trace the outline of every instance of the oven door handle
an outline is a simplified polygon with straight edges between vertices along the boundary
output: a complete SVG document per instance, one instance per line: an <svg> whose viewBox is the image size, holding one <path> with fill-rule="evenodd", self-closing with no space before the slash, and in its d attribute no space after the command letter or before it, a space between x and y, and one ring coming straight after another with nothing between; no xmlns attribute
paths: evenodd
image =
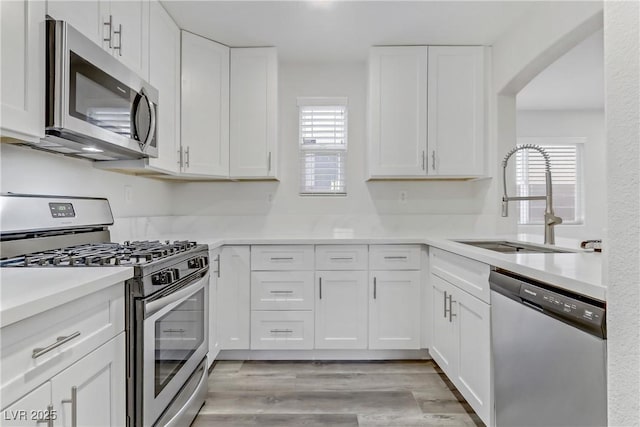
<svg viewBox="0 0 640 427"><path fill-rule="evenodd" d="M144 319L146 319L159 311L164 309L173 304L180 302L198 290L198 288L203 287L209 279L210 274L207 270L207 273L195 282L182 288L159 299L145 302L144 307Z"/></svg>

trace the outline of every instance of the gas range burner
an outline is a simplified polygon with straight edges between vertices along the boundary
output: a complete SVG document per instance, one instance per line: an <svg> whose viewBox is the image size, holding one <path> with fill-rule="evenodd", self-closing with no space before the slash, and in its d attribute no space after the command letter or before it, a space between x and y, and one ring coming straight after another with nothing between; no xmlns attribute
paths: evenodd
<svg viewBox="0 0 640 427"><path fill-rule="evenodd" d="M112 266L133 266L142 265L180 253L189 251L197 246L196 242L184 241L165 242L155 241L126 241L122 244L112 243L87 244L33 253L0 261L0 267L89 267Z"/></svg>

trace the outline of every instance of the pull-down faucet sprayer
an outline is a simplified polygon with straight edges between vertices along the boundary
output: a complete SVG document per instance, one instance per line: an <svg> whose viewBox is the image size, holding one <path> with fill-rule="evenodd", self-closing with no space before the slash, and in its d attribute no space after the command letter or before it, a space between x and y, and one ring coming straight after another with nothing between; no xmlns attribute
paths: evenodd
<svg viewBox="0 0 640 427"><path fill-rule="evenodd" d="M502 162L503 176L502 217L508 217L508 201L538 200L545 200L546 204L544 218L544 243L554 245L555 241L554 226L562 223L562 218L555 216L553 209L552 190L552 180L550 166L550 158L548 154L544 149L537 145L531 144L524 144L511 149L506 155ZM506 169L509 158L518 151L528 149L538 151L544 157L545 163L545 172L546 196L520 196L510 197L507 195L506 174Z"/></svg>

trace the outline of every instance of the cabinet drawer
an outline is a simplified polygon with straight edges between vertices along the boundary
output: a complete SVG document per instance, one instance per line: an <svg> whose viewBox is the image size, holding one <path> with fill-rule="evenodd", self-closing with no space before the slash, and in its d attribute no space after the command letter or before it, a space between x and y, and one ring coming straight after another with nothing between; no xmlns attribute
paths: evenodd
<svg viewBox="0 0 640 427"><path fill-rule="evenodd" d="M420 270L420 253L421 255L420 245L371 245L369 248L369 264L371 270Z"/></svg>
<svg viewBox="0 0 640 427"><path fill-rule="evenodd" d="M339 270L368 270L368 250L367 245L318 245L315 252L316 270L323 270L332 271Z"/></svg>
<svg viewBox="0 0 640 427"><path fill-rule="evenodd" d="M254 270L314 270L314 249L312 245L264 245L262 246L251 246L251 269Z"/></svg>
<svg viewBox="0 0 640 427"><path fill-rule="evenodd" d="M430 272L487 303L490 301L490 292L488 279L490 271L490 266L486 264L449 252L436 248L431 247L430 250Z"/></svg>
<svg viewBox="0 0 640 427"><path fill-rule="evenodd" d="M252 272L251 281L251 306L252 310L309 310L313 309L314 301L314 273L310 271L265 271L261 272Z"/></svg>
<svg viewBox="0 0 640 427"><path fill-rule="evenodd" d="M314 341L314 332L313 311L252 311L251 318L251 349L312 349Z"/></svg>
<svg viewBox="0 0 640 427"><path fill-rule="evenodd" d="M36 387L124 330L124 284L119 284L55 308L0 329L0 360L2 381L1 396L3 402L10 402ZM59 341L60 337L69 337L67 341L48 351L40 350L40 355L34 358L34 349L46 349Z"/></svg>

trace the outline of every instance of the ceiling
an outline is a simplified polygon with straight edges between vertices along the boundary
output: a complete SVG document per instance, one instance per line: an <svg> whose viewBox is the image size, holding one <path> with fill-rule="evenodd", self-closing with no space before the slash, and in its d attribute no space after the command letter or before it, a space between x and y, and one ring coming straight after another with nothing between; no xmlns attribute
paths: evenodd
<svg viewBox="0 0 640 427"><path fill-rule="evenodd" d="M604 60L603 31L601 30L589 37L544 70L517 94L517 110L591 110L604 108Z"/></svg>
<svg viewBox="0 0 640 427"><path fill-rule="evenodd" d="M490 45L503 33L513 26L519 18L545 2L527 1L345 1L320 0L298 1L171 1L165 0L161 2L181 28L233 47L248 46L277 46L280 62L337 62L366 60L369 47L373 45L412 44L457 44Z"/></svg>

